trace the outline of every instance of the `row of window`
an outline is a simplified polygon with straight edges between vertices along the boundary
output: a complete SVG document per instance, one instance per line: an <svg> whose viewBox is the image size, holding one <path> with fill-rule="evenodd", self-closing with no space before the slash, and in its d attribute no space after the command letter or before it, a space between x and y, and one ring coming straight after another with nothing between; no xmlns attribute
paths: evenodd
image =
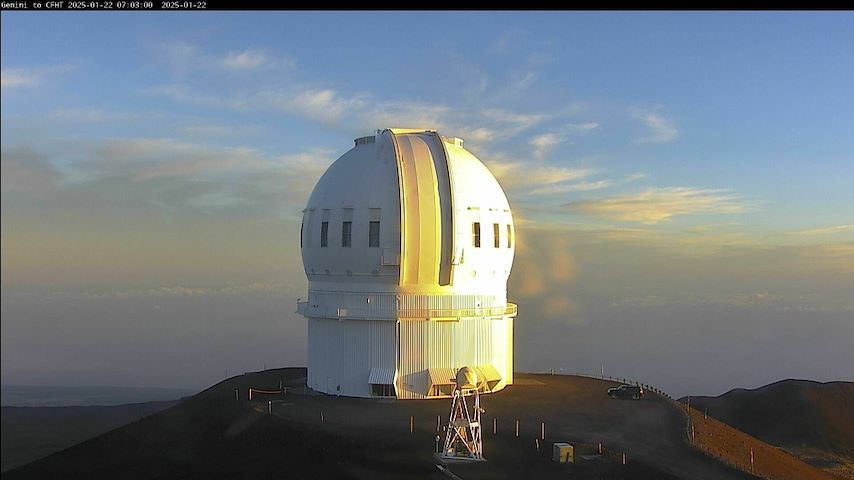
<svg viewBox="0 0 854 480"><path fill-rule="evenodd" d="M369 221L368 247L379 247L380 229L380 221ZM342 225L341 247L352 247L352 221L344 221ZM480 222L472 222L473 246L477 248L481 248L481 226ZM328 240L329 222L325 221L321 223L321 247L328 247ZM494 248L500 248L501 243L500 232L500 224L493 222L493 244ZM506 248L512 248L513 241L512 228L510 224L506 224ZM300 246L303 247L303 225L301 225L300 240Z"/></svg>
<svg viewBox="0 0 854 480"><path fill-rule="evenodd" d="M369 221L368 247L379 247L380 241L380 221ZM342 225L341 247L352 247L352 221L344 221ZM329 222L325 221L321 223L321 238L320 247L328 247L328 242ZM303 247L303 224L301 225L300 240L300 246Z"/></svg>
<svg viewBox="0 0 854 480"><path fill-rule="evenodd" d="M477 248L481 248L481 227L480 222L473 222L472 226L473 240L473 246ZM493 244L494 248L500 248L501 243L500 238L500 224L496 223L493 223ZM506 248L512 248L512 228L510 224L506 224Z"/></svg>

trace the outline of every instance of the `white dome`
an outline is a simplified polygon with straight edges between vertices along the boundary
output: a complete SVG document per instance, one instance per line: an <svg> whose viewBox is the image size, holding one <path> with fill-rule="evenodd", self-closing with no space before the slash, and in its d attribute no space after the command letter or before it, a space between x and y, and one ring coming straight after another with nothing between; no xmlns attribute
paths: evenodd
<svg viewBox="0 0 854 480"><path fill-rule="evenodd" d="M351 288L357 282L372 291L436 292L473 293L498 289L505 291L515 249L512 215L504 192L492 174L477 158L464 148L460 139L441 137L436 131L389 129L356 140L355 146L331 165L315 186L304 212L301 242L304 267L312 288L332 289ZM371 244L371 222L379 222L379 237ZM479 232L480 246L475 246L476 228ZM327 245L321 246L323 234Z"/></svg>
<svg viewBox="0 0 854 480"><path fill-rule="evenodd" d="M356 139L354 147L335 161L318 181L303 212L301 239L302 258L309 283L307 300L298 302L298 312L308 319L308 386L318 391L338 395L410 399L451 396L456 371L469 365L484 391L498 391L513 382L513 325L517 307L507 302L506 285L513 259L515 243L512 216L505 194L489 170L462 146L462 140L442 137L433 130L386 129L373 136Z"/></svg>

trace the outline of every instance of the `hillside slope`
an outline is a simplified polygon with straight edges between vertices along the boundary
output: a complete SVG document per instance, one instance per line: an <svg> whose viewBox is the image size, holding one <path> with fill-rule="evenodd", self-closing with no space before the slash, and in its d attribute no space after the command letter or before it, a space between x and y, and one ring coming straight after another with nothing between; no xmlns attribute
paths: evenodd
<svg viewBox="0 0 854 480"><path fill-rule="evenodd" d="M756 389L736 389L718 397L691 397L691 406L743 431L772 444L787 447L800 447L807 446L854 456L854 382L832 382L824 383L802 380L784 380Z"/></svg>
<svg viewBox="0 0 854 480"><path fill-rule="evenodd" d="M447 417L448 400L398 401L297 394L305 380L305 369L279 369L236 376L168 409L18 469L4 473L4 479L45 478L125 479L223 478L439 478L434 457L437 420ZM741 479L750 477L694 450L685 441L685 415L667 399L652 393L640 401L610 400L604 392L615 383L583 377L518 374L516 384L502 392L483 397L484 453L488 462L452 468L467 480L482 478L563 478L644 479ZM601 442L608 455L581 459L575 464L555 464L549 460L551 442L569 441L592 446ZM255 395L250 403L246 398L248 387L276 390L281 385L296 387L289 394ZM519 436L515 434L515 421L519 421ZM540 438L545 423L545 440ZM620 461L626 453L626 466Z"/></svg>
<svg viewBox="0 0 854 480"><path fill-rule="evenodd" d="M850 463L854 455L854 382L830 382L824 383L802 380L785 380L755 389L736 389L718 397L690 397L692 407L770 444L782 447L811 463L834 470L834 463ZM687 397L680 400L686 403Z"/></svg>
<svg viewBox="0 0 854 480"><path fill-rule="evenodd" d="M2 464L2 472L25 464L155 413L175 405L177 400L106 406L34 407L2 407L2 416L0 421Z"/></svg>

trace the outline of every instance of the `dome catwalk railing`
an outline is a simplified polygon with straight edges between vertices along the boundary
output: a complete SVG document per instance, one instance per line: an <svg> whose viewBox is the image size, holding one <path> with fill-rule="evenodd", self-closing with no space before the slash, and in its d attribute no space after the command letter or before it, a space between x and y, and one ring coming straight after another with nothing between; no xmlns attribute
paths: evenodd
<svg viewBox="0 0 854 480"><path fill-rule="evenodd" d="M517 312L517 305L512 303L499 307L466 308L458 309L396 309L396 316L383 315L374 313L368 314L366 309L346 308L331 308L311 305L306 301L297 301L297 313L307 317L330 318L344 318L356 320L393 320L398 318L405 319L424 319L438 321L457 321L462 318L485 317L516 316Z"/></svg>

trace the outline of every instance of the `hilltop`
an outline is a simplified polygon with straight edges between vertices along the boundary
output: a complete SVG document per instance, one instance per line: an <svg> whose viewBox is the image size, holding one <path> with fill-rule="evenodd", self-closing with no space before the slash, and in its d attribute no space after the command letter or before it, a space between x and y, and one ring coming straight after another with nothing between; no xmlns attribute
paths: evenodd
<svg viewBox="0 0 854 480"><path fill-rule="evenodd" d="M768 443L781 447L808 462L851 478L854 474L854 382L820 382L790 379L777 382L755 389L735 389L717 397L704 396L690 397L692 407ZM687 402L687 397L679 400Z"/></svg>
<svg viewBox="0 0 854 480"><path fill-rule="evenodd" d="M128 479L187 478L440 478L434 458L437 417L445 419L450 402L442 400L395 401L314 395L304 389L305 369L280 369L235 376L161 412L105 434L31 464L3 474L10 479L37 478L114 478L118 473ZM616 383L587 377L518 374L516 384L503 391L483 397L484 449L486 463L451 468L463 478L565 478L569 475L617 479L741 479L749 476L697 451L686 442L685 413L669 399L651 392L641 401L607 399L605 390ZM591 455L573 465L560 465L549 461L551 442L568 441L579 444L579 454ZM276 390L280 385L290 389L289 394L255 395L250 403L246 398L249 387ZM601 441L605 455L592 455ZM519 436L515 436L515 420L520 421ZM541 434L545 422L545 440L538 440Z"/></svg>

